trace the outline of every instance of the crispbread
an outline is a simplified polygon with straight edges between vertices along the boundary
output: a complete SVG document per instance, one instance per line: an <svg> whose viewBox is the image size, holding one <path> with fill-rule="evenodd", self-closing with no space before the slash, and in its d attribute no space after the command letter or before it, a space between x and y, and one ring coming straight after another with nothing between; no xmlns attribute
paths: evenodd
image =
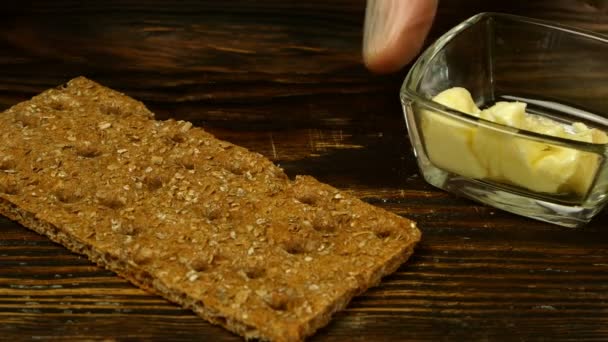
<svg viewBox="0 0 608 342"><path fill-rule="evenodd" d="M153 291L244 337L283 341L300 341L328 322L332 314L345 307L352 297L379 282L381 277L394 271L409 257L421 235L414 222L368 204L308 176L298 176L293 182L276 166L261 155L221 140L187 122L170 120L154 121L152 113L139 102L84 78L76 78L64 86L49 90L8 110L0 116L0 133L3 143L0 149L0 213L42 234L124 277L140 287Z"/></svg>

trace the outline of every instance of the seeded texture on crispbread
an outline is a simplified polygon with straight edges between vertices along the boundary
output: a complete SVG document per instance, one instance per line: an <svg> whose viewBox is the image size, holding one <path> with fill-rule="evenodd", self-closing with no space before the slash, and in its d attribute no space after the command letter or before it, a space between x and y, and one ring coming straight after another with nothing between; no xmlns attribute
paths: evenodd
<svg viewBox="0 0 608 342"><path fill-rule="evenodd" d="M291 182L282 170L260 155L216 138L203 130L181 121L156 121L142 103L83 78L77 78L62 86L45 92L4 112L0 117L0 213L42 234L124 277L140 287L153 291L246 338L282 341L300 341L328 322L332 314L345 307L353 296L378 283L381 277L394 271L409 257L421 235L414 222L365 203L311 177L301 176Z"/></svg>

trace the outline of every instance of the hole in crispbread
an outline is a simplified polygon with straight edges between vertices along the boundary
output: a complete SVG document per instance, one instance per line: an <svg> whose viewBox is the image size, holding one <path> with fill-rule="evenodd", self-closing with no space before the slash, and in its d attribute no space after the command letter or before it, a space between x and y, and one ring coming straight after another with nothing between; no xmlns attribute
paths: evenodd
<svg viewBox="0 0 608 342"><path fill-rule="evenodd" d="M216 317L212 317L212 321L214 321L218 324L222 326L226 326L227 322L227 321L226 317L220 316L214 316Z"/></svg>
<svg viewBox="0 0 608 342"><path fill-rule="evenodd" d="M16 181L9 179L4 178L0 180L0 192L1 192L8 195L15 195L19 193L19 187Z"/></svg>
<svg viewBox="0 0 608 342"><path fill-rule="evenodd" d="M124 207L126 204L126 198L122 197L119 193L115 192L107 191L98 192L96 196L100 204L106 207L113 209L118 209Z"/></svg>
<svg viewBox="0 0 608 342"><path fill-rule="evenodd" d="M178 143L183 143L187 141L187 138L185 134L180 132L173 134L170 138L173 142Z"/></svg>
<svg viewBox="0 0 608 342"><path fill-rule="evenodd" d="M105 206L112 209L118 209L125 206L125 201L119 198L103 198L105 199L100 199L100 203Z"/></svg>
<svg viewBox="0 0 608 342"><path fill-rule="evenodd" d="M195 259L190 262L190 268L193 270L197 272L204 272L209 271L213 266L212 262L211 264L208 259Z"/></svg>
<svg viewBox="0 0 608 342"><path fill-rule="evenodd" d="M20 123L23 127L29 127L31 128L39 126L40 122L40 118L36 115L32 113L23 112L19 112L15 114L15 121L16 123Z"/></svg>
<svg viewBox="0 0 608 342"><path fill-rule="evenodd" d="M278 302L271 304L270 303L271 308L278 311L283 311L287 310L288 304L288 302L286 301L280 301L282 302Z"/></svg>
<svg viewBox="0 0 608 342"><path fill-rule="evenodd" d="M306 251L305 245L300 241L291 240L283 243L282 248L288 253L294 255L305 253Z"/></svg>
<svg viewBox="0 0 608 342"><path fill-rule="evenodd" d="M378 230L373 233L380 239L384 239L390 236L391 236L392 232L389 230Z"/></svg>
<svg viewBox="0 0 608 342"><path fill-rule="evenodd" d="M179 164L183 166L185 169L190 170L194 170L195 166L195 161L193 157L187 156L188 157L183 157L179 162Z"/></svg>
<svg viewBox="0 0 608 342"><path fill-rule="evenodd" d="M221 153L216 160L218 161L220 165L233 174L238 175L242 175L249 171L248 164L248 156L242 152L238 149L231 145L224 146L224 152Z"/></svg>
<svg viewBox="0 0 608 342"><path fill-rule="evenodd" d="M153 191L160 189L163 186L164 182L163 177L162 177L158 175L146 175L143 180L143 184L145 185L148 190Z"/></svg>
<svg viewBox="0 0 608 342"><path fill-rule="evenodd" d="M97 147L91 144L82 144L76 148L76 153L79 157L86 158L93 158L98 156L102 154L101 150Z"/></svg>
<svg viewBox="0 0 608 342"><path fill-rule="evenodd" d="M324 210L318 210L313 219L312 224L314 229L320 232L327 233L333 233L336 229L336 223L334 217L328 212Z"/></svg>
<svg viewBox="0 0 608 342"><path fill-rule="evenodd" d="M257 279L262 277L265 276L266 272L265 268L260 267L247 267L249 268L245 268L244 272L248 279Z"/></svg>
<svg viewBox="0 0 608 342"><path fill-rule="evenodd" d="M53 99L55 100L50 101L48 105L51 109L58 111L62 111L68 109L69 107L67 103L58 99Z"/></svg>
<svg viewBox="0 0 608 342"><path fill-rule="evenodd" d="M84 197L80 189L68 188L64 186L60 186L55 189L54 192L55 197L61 202L66 204L73 203L80 201Z"/></svg>
<svg viewBox="0 0 608 342"><path fill-rule="evenodd" d="M246 171L242 163L236 160L232 160L225 163L224 162L224 167L230 172L236 175L241 175L245 173Z"/></svg>
<svg viewBox="0 0 608 342"><path fill-rule="evenodd" d="M290 302L290 298L284 293L274 293L269 295L264 298L264 302L272 309L276 311L285 311L289 309Z"/></svg>
<svg viewBox="0 0 608 342"><path fill-rule="evenodd" d="M398 223L394 219L390 218L385 218L377 220L374 219L370 224L373 228L371 229L374 233L376 237L380 239L384 239L388 238L392 236L396 233L396 229L398 229Z"/></svg>
<svg viewBox="0 0 608 342"><path fill-rule="evenodd" d="M120 234L132 236L136 236L137 235L143 230L142 225L139 220L126 220L128 221L121 223L118 227L117 225L115 231Z"/></svg>
<svg viewBox="0 0 608 342"><path fill-rule="evenodd" d="M320 196L314 191L310 189L306 188L300 188L295 190L295 198L302 203L309 205L314 206L318 204L320 200Z"/></svg>
<svg viewBox="0 0 608 342"><path fill-rule="evenodd" d="M203 214L207 219L211 220L215 220L221 218L223 214L223 210L222 206L218 203L214 201L212 201L204 204Z"/></svg>
<svg viewBox="0 0 608 342"><path fill-rule="evenodd" d="M111 103L102 103L99 108L102 114L118 116L123 115L125 114L121 108L117 104Z"/></svg>
<svg viewBox="0 0 608 342"><path fill-rule="evenodd" d="M151 286L146 284L152 284L154 280L154 278L150 273L146 271L142 271L139 275L140 280L146 285L149 286Z"/></svg>
<svg viewBox="0 0 608 342"><path fill-rule="evenodd" d="M0 170L5 171L13 170L16 168L17 164L14 158L10 156L5 156L1 158L0 159Z"/></svg>
<svg viewBox="0 0 608 342"><path fill-rule="evenodd" d="M133 259L136 264L141 265L147 264L151 262L155 254L153 249L146 247L141 247L136 250L133 254Z"/></svg>

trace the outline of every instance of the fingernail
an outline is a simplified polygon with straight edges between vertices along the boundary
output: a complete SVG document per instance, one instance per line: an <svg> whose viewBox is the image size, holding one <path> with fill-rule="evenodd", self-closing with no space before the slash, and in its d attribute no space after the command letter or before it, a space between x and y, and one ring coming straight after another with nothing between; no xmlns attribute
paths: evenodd
<svg viewBox="0 0 608 342"><path fill-rule="evenodd" d="M394 38L392 36L398 33L397 26L399 17L397 14L402 12L399 8L400 6L407 5L408 1L400 0L368 0L367 3L364 27L363 52L364 56L372 56L382 49L387 42Z"/></svg>
<svg viewBox="0 0 608 342"><path fill-rule="evenodd" d="M364 27L363 48L363 61L370 70L381 73L396 71L412 60L421 49L433 21L437 6L439 0L368 0Z"/></svg>

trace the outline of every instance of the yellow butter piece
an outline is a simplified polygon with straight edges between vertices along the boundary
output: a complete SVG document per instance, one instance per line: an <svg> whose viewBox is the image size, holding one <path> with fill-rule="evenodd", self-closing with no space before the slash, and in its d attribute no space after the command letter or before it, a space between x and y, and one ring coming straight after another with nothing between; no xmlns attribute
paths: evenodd
<svg viewBox="0 0 608 342"><path fill-rule="evenodd" d="M475 130L474 126L444 116L433 112L424 111L421 124L424 138L426 151L429 158L436 166L443 169L466 177L475 178L486 178L486 171L471 149L472 141L474 137Z"/></svg>
<svg viewBox="0 0 608 342"><path fill-rule="evenodd" d="M467 177L492 180L516 185L536 192L551 193L569 192L581 195L586 194L593 181L599 165L599 156L590 153L530 140L492 129L463 122L426 110L422 114L422 130L429 159L438 167ZM608 143L608 136L603 132L580 123L576 123L568 126L547 118L526 113L526 103L516 102L498 102L491 107L481 111L475 104L470 93L465 88L455 87L439 93L433 100L446 106L499 124L553 136L593 143Z"/></svg>
<svg viewBox="0 0 608 342"><path fill-rule="evenodd" d="M557 155L552 146L516 137L502 132L480 127L477 133L472 147L482 164L488 171L489 179L517 185L534 191L541 192L555 193L564 182L573 174L575 165L569 160L574 157L563 151Z"/></svg>
<svg viewBox="0 0 608 342"><path fill-rule="evenodd" d="M470 93L467 89L460 87L453 87L442 92L433 98L433 101L440 103L446 106L459 111L470 114L478 116L480 110L475 103Z"/></svg>
<svg viewBox="0 0 608 342"><path fill-rule="evenodd" d="M432 162L438 167L463 176L473 178L486 178L486 172L471 149L472 142L476 128L474 125L453 119L444 115L425 110L422 111L421 125L427 154ZM475 115L480 112L468 91L463 88L451 88L436 96L434 100L456 110Z"/></svg>
<svg viewBox="0 0 608 342"><path fill-rule="evenodd" d="M526 114L525 112L526 104L519 102L497 102L494 106L482 111L480 117L486 120L517 128L523 128L524 123L526 120Z"/></svg>

